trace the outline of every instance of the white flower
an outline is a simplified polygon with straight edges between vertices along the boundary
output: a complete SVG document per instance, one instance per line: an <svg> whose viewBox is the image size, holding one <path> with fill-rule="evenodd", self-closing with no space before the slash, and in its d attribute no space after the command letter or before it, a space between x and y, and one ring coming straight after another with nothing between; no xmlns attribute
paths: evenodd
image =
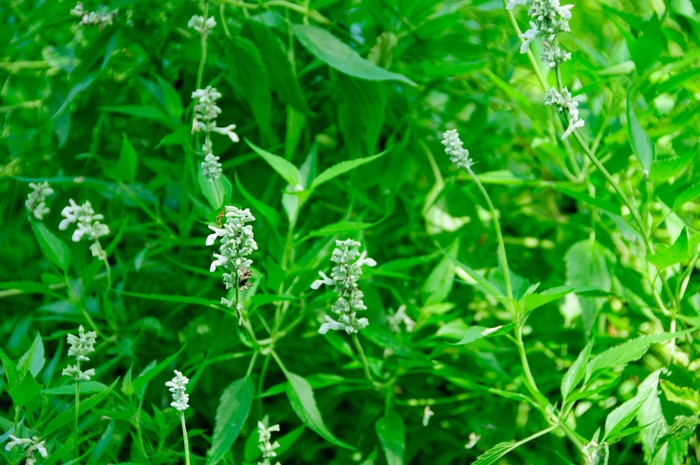
<svg viewBox="0 0 700 465"><path fill-rule="evenodd" d="M212 153L208 153L205 158L201 165L202 173L205 177L211 181L215 181L221 176L222 172L222 166L219 161L220 157L216 156L215 157Z"/></svg>
<svg viewBox="0 0 700 465"><path fill-rule="evenodd" d="M530 42L537 38L541 34L537 27L535 23L531 21L530 24L530 28L523 33L518 36L524 40L521 45L520 52L521 54L525 54L529 47Z"/></svg>
<svg viewBox="0 0 700 465"><path fill-rule="evenodd" d="M77 381L88 381L92 378L90 377L95 375L95 369L90 369L83 371L80 368L79 364L71 366L71 364L62 370L62 376L70 377Z"/></svg>
<svg viewBox="0 0 700 465"><path fill-rule="evenodd" d="M562 89L561 93L557 91L557 89L553 87L546 92L544 100L546 105L551 106L557 106L560 112L566 110L569 116L569 125L561 139L564 140L578 128L583 127L586 122L579 118L578 103L579 97L573 97L566 87Z"/></svg>
<svg viewBox="0 0 700 465"><path fill-rule="evenodd" d="M424 427L427 427L430 419L434 414L435 413L431 410L429 405L426 405L424 409L423 416L423 420L422 422Z"/></svg>
<svg viewBox="0 0 700 465"><path fill-rule="evenodd" d="M396 333L400 332L400 323L404 324L407 332L412 332L416 325L416 322L411 319L406 313L406 305L401 305L394 315L389 316L387 319L389 323L391 330Z"/></svg>
<svg viewBox="0 0 700 465"><path fill-rule="evenodd" d="M228 136L231 140L231 141L235 143L239 142L239 139L237 135L237 134L233 131L236 127L235 123L225 127L217 127L213 129L216 132L222 135L224 135Z"/></svg>
<svg viewBox="0 0 700 465"><path fill-rule="evenodd" d="M201 34L205 35L216 26L216 22L214 17L208 17L205 22L203 17L198 15L194 15L188 22L188 27L192 28Z"/></svg>
<svg viewBox="0 0 700 465"><path fill-rule="evenodd" d="M224 237L228 231L224 228L218 228L213 225L209 225L208 228L213 231L215 232L207 237L206 242L206 246L210 246L213 245L218 237Z"/></svg>
<svg viewBox="0 0 700 465"><path fill-rule="evenodd" d="M95 243L90 248L92 255L101 259L106 259L106 255L102 249L98 244L99 238L110 233L109 227L99 221L104 219L103 215L95 213L89 201L87 201L82 205L78 205L73 199L69 199L69 205L62 210L61 214L64 218L59 225L59 230L65 230L73 223L77 223L77 227L72 236L73 242L78 242L85 236Z"/></svg>
<svg viewBox="0 0 700 465"><path fill-rule="evenodd" d="M29 183L29 187L33 189L28 195L25 205L29 212L33 214L36 219L42 220L44 215L48 214L50 210L45 204L46 197L55 193L46 180L42 183L37 184L35 183Z"/></svg>
<svg viewBox="0 0 700 465"><path fill-rule="evenodd" d="M216 271L216 268L220 266L225 266L229 259L228 257L220 255L221 254L214 253L213 256L217 258L217 259L213 261L210 267L210 272L212 272Z"/></svg>
<svg viewBox="0 0 700 465"><path fill-rule="evenodd" d="M82 18L79 24L86 25L100 25L100 30L106 25L111 24L116 17L118 11L104 12L86 12L82 2L78 2L74 8L69 11L70 15Z"/></svg>
<svg viewBox="0 0 700 465"><path fill-rule="evenodd" d="M358 249L360 243L350 239L343 241L336 241L336 248L332 251L331 261L337 264L332 269L330 278L320 270L319 275L323 278L312 282L311 289L317 289L324 285L334 285L338 298L336 302L332 307L332 311L339 315L337 322L326 316L326 322L319 328L319 333L324 334L329 330L345 330L348 334L355 333L367 326L369 321L365 318L356 318L356 312L366 310L363 300L363 293L359 289L357 283L361 274L363 265L376 266L376 262L372 259L367 257L365 252L360 253Z"/></svg>
<svg viewBox="0 0 700 465"><path fill-rule="evenodd" d="M70 346L68 353L69 356L75 356L77 361L89 361L89 359L86 355L95 351L94 346L96 342L97 333L94 331L88 331L86 334L82 325L79 328L79 335L77 336L70 334L67 335L67 341Z"/></svg>
<svg viewBox="0 0 700 465"><path fill-rule="evenodd" d="M185 411L188 407L189 395L185 393L189 379L184 376L181 372L174 370L175 376L172 380L165 383L166 387L169 387L169 391L172 393L173 401L170 405L179 411Z"/></svg>
<svg viewBox="0 0 700 465"><path fill-rule="evenodd" d="M509 0L506 6L507 11L508 10L512 10L518 5L527 5L527 0Z"/></svg>
<svg viewBox="0 0 700 465"><path fill-rule="evenodd" d="M442 144L445 145L445 150L446 154L450 155L452 162L459 167L462 167L470 170L473 163L473 160L469 158L469 151L462 147L463 144L456 129L452 129L445 132L443 136Z"/></svg>
<svg viewBox="0 0 700 465"><path fill-rule="evenodd" d="M267 428L265 424L259 421L258 423L259 443L258 447L261 450L264 461L257 464L260 465L271 465L270 458L276 457L275 449L279 448L280 444L276 441L273 443L270 442L271 438L271 433L280 431L279 425L273 425Z"/></svg>
<svg viewBox="0 0 700 465"><path fill-rule="evenodd" d="M31 439L27 438L19 438L11 434L9 435L10 441L5 445L5 450L8 451L12 450L16 446L24 448L28 447L32 443Z"/></svg>

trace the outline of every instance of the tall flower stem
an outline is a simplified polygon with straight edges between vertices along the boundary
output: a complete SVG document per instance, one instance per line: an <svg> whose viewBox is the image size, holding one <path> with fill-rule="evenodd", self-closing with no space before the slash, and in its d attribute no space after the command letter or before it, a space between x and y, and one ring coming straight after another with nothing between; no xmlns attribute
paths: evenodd
<svg viewBox="0 0 700 465"><path fill-rule="evenodd" d="M365 355L364 351L357 335L358 334L352 333L352 339L356 349L361 359L363 366L363 370L366 377L370 382L374 384L374 380L372 378L370 371L368 362Z"/></svg>
<svg viewBox="0 0 700 465"><path fill-rule="evenodd" d="M79 455L79 437L80 439L79 430L79 424L78 419L80 411L80 380L76 380L75 387L75 410L74 421L75 445L78 457ZM76 364L79 372L80 369L80 360L77 360Z"/></svg>
<svg viewBox="0 0 700 465"><path fill-rule="evenodd" d="M470 167L466 167L468 173L481 192L487 203L494 221L494 226L499 246L499 252L504 274L504 280L506 287L507 295L508 299L513 300L513 293L508 262L506 253L504 240L502 234L499 218L496 210L486 190L483 185Z"/></svg>
<svg viewBox="0 0 700 465"><path fill-rule="evenodd" d="M196 89L201 89L202 85L207 55L207 33L202 33L200 38L201 50L201 56L198 69L196 84ZM204 4L203 17L204 21L202 22L206 23L208 11L208 2L205 1Z"/></svg>
<svg viewBox="0 0 700 465"><path fill-rule="evenodd" d="M180 416L184 443L185 455L185 461L186 465L190 465L190 460L189 443L187 429L186 427L184 411L180 411Z"/></svg>

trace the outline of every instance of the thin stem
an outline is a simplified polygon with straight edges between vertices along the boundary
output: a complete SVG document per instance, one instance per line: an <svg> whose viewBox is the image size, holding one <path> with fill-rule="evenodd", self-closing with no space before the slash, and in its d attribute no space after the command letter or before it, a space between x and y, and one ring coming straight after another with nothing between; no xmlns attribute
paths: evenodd
<svg viewBox="0 0 700 465"><path fill-rule="evenodd" d="M256 351L251 358L248 369L247 370L246 377L250 377L252 373L259 351Z"/></svg>
<svg viewBox="0 0 700 465"><path fill-rule="evenodd" d="M507 295L509 299L513 300L513 292L511 283L510 274L505 245L502 235L500 224L496 210L487 192L484 187L470 167L466 167L470 176L477 186L483 195L489 207L493 220L499 246L499 251L504 273L504 280L506 285Z"/></svg>
<svg viewBox="0 0 700 465"><path fill-rule="evenodd" d="M185 461L186 465L190 465L190 460L189 443L185 420L184 410L180 411L180 415L183 435L185 454Z"/></svg>
<svg viewBox="0 0 700 465"><path fill-rule="evenodd" d="M542 395L538 388L535 380L532 374L527 357L527 356L522 337L522 328L524 321L517 324L515 330L515 339L525 376L530 386L528 386L528 390L534 389L535 393L531 391L536 400Z"/></svg>
<svg viewBox="0 0 700 465"><path fill-rule="evenodd" d="M77 378L75 386L75 407L74 424L74 428L76 444L76 448L79 456L79 427L78 420L80 409L80 380ZM77 372L80 373L80 360L77 360Z"/></svg>
<svg viewBox="0 0 700 465"><path fill-rule="evenodd" d="M197 89L201 89L202 85L207 54L207 33L202 33L200 38L201 48L201 56L197 74L196 87ZM207 17L208 11L208 4L205 0L204 4L203 19L203 24L206 24Z"/></svg>
<svg viewBox="0 0 700 465"><path fill-rule="evenodd" d="M362 361L364 373L366 377L370 382L374 384L374 380L372 378L370 371L368 362L361 344L357 336L354 332L352 335L352 339L356 349Z"/></svg>

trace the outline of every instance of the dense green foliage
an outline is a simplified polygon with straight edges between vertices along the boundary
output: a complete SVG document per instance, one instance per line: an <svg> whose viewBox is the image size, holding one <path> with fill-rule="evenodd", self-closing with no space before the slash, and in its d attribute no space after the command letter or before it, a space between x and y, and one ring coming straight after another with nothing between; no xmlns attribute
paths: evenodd
<svg viewBox="0 0 700 465"><path fill-rule="evenodd" d="M528 29L527 6L507 10L502 0L308 0L244 2L238 0L85 2L84 9L105 15L102 25L83 24L67 1L0 2L0 96L0 362L0 463L185 463L186 449L193 464L252 464L260 462L258 421L281 427L271 435L281 464L696 464L700 454L695 428L700 422L700 345L694 340L700 321L700 282L694 270L700 254L700 175L697 161L700 126L700 1L581 1L572 9L571 28L556 39L573 57L550 72L541 64L539 39L522 55L516 28ZM329 274L335 240L355 239L377 265L364 267L360 283L369 324L356 335L319 330L337 297L330 287L310 289L320 270ZM206 237L225 220L224 205L251 209L256 244L249 282L239 276L229 291L222 282L223 270L208 271L215 248L205 246ZM194 90L214 85L221 92L219 126L235 125L240 141L212 133L213 151L223 165L223 176L211 182L201 173L204 134L192 132ZM90 203L109 230L91 251L88 238L73 242L75 224L59 228L68 199ZM75 382L61 371L74 362L65 339L82 327L97 334L95 349L77 370L95 369L90 381ZM543 103L546 90L565 86L581 98L578 109L586 125L562 141L568 116ZM189 377L186 442L166 384L175 369ZM453 166L439 141L450 128L458 129L474 163L466 169ZM42 219L26 211L29 182L52 185ZM187 25L193 15L213 17L218 24L204 37ZM37 440L7 450L12 436Z"/></svg>

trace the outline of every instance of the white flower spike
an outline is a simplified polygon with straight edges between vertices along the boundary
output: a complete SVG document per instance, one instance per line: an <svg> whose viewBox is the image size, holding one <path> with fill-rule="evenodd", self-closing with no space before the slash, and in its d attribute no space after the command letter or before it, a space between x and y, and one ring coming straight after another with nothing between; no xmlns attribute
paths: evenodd
<svg viewBox="0 0 700 465"><path fill-rule="evenodd" d="M48 182L44 181L43 183L29 183L29 187L33 189L28 195L25 205L28 211L38 220L42 220L44 215L48 214L50 210L45 203L46 198L54 193Z"/></svg>
<svg viewBox="0 0 700 465"><path fill-rule="evenodd" d="M80 366L82 361L89 361L88 354L95 351L94 346L96 342L97 333L94 331L85 332L82 324L79 328L79 332L78 336L67 334L67 341L70 346L67 355L76 357L76 364L72 366L70 365L63 369L62 375L70 377L77 381L89 381L95 374L95 370L91 369L83 371Z"/></svg>
<svg viewBox="0 0 700 465"><path fill-rule="evenodd" d="M444 132L442 143L445 147L446 154L450 155L450 159L456 166L470 170L474 161L469 158L469 151L462 147L463 144L456 129L452 129Z"/></svg>
<svg viewBox="0 0 700 465"><path fill-rule="evenodd" d="M99 222L104 219L103 215L95 213L89 201L87 201L82 205L78 205L73 199L69 199L69 205L62 210L61 214L64 218L59 225L59 230L66 230L72 223L77 223L77 227L72 236L73 242L80 242L83 237L87 236L89 240L93 242L90 248L92 255L102 260L106 259L106 255L99 242L99 238L107 235L111 232L108 226Z"/></svg>
<svg viewBox="0 0 700 465"><path fill-rule="evenodd" d="M337 264L332 269L330 278L324 272L319 271L320 279L313 282L310 288L318 289L323 285L335 286L335 291L338 295L338 299L332 307L332 311L338 315L337 321L327 316L324 317L325 321L319 329L319 334L325 334L330 330L343 330L350 335L368 326L368 320L364 318L356 318L356 312L367 310L362 300L364 296L358 287L357 282L362 272L362 266L366 265L371 267L376 266L376 262L370 258L366 257L366 252L359 253L358 248L361 243L348 239L344 241L336 241L336 247L332 253L331 261Z"/></svg>
<svg viewBox="0 0 700 465"><path fill-rule="evenodd" d="M258 462L258 465L271 465L271 459L277 456L275 449L279 448L280 444L276 441L271 444L271 433L280 431L279 425L273 425L267 428L265 424L259 421L258 424L259 442L258 446L262 453L263 458L263 462ZM280 463L276 461L276 465L280 465Z"/></svg>
<svg viewBox="0 0 700 465"><path fill-rule="evenodd" d="M579 97L573 97L566 87L563 88L561 93L554 87L546 92L544 100L546 105L559 107L558 108L560 112L566 110L569 117L569 126L560 139L564 140L577 129L584 126L585 121L579 118L579 112L578 107L579 101Z"/></svg>
<svg viewBox="0 0 700 465"><path fill-rule="evenodd" d="M174 370L175 376L172 380L165 383L166 386L172 394L173 401L170 405L181 412L188 408L189 395L185 393L189 379L184 376L181 372Z"/></svg>

